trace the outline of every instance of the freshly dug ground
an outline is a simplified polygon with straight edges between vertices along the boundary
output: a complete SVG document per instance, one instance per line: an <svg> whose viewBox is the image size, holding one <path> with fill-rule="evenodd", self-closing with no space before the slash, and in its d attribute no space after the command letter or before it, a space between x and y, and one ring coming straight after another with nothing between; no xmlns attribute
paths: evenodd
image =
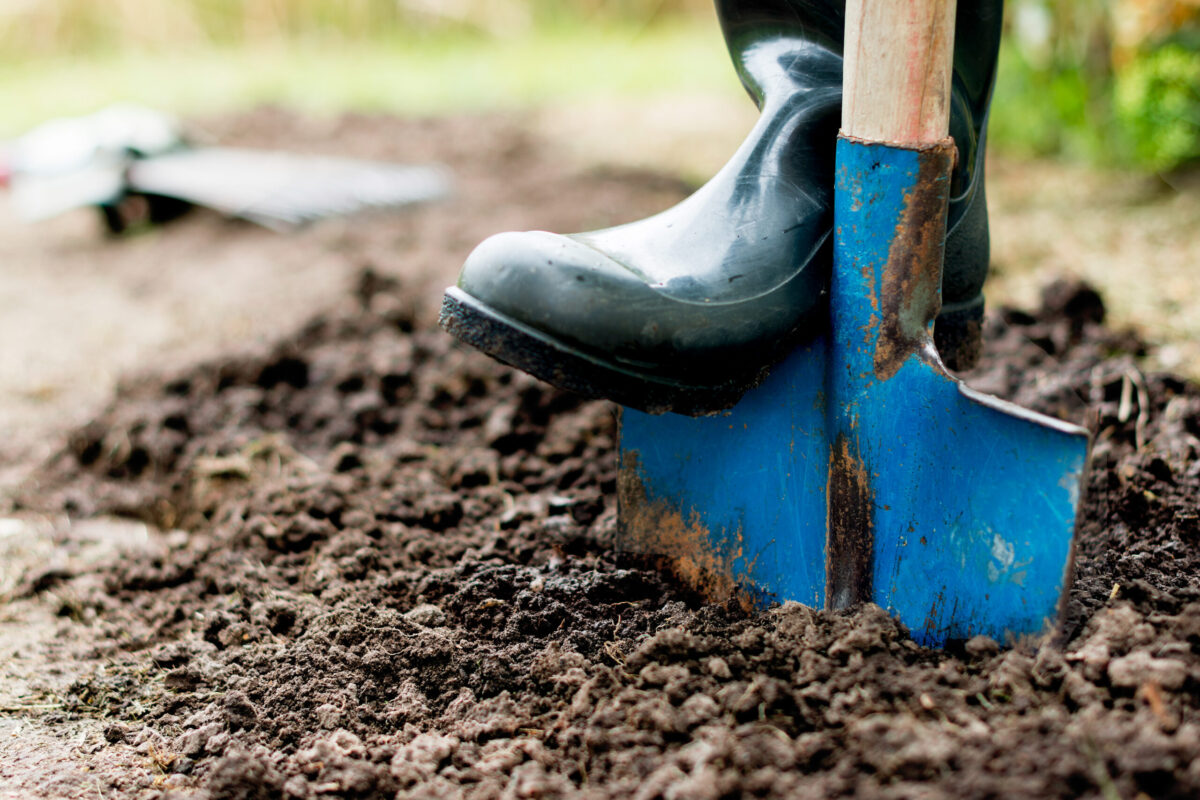
<svg viewBox="0 0 1200 800"><path fill-rule="evenodd" d="M89 796L184 798L601 797L681 800L735 797L1001 798L1006 797L1185 798L1200 794L1200 389L1177 378L1138 370L1138 338L1105 329L1103 302L1088 286L1050 285L1039 310L999 310L989 321L986 361L968 380L976 387L1090 426L1097 437L1063 642L1011 649L977 638L944 652L921 649L879 607L820 613L792 604L747 614L735 603L708 605L650 564L614 552L614 407L569 396L461 348L436 329L430 295L414 271L397 261L361 271L346 296L286 338L187 369L135 378L26 485L18 505L28 512L132 516L165 531L143 555L30 574L13 596L53 598L82 659L100 664L66 687L45 690L38 718L45 726L101 718L106 750L127 753L138 768L98 778ZM663 189L644 176L626 176L630 195Z"/></svg>

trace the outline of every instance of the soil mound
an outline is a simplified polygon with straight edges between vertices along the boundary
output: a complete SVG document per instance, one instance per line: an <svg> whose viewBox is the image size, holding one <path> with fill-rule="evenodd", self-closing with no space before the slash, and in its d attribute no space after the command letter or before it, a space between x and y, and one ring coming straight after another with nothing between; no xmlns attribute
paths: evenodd
<svg viewBox="0 0 1200 800"><path fill-rule="evenodd" d="M1193 797L1200 791L1200 457L1200 391L1178 379L1139 371L1137 338L1103 328L1103 303L1086 285L1056 284L1035 313L1004 309L989 321L986 361L969 378L973 385L1042 411L1091 425L1097 440L1064 645L1006 649L980 638L943 653L921 649L877 606L826 614L792 604L748 614L735 605L705 605L661 572L612 552L615 420L611 405L568 396L462 348L420 320L396 280L365 271L351 298L282 342L179 374L144 378L124 387L108 412L75 434L24 499L27 507L135 516L172 531L153 560L113 563L78 584L65 613L89 621L108 666L71 687L63 716L104 716L108 740L138 748L159 766L162 797L256 798L527 797L698 798L747 797Z"/></svg>

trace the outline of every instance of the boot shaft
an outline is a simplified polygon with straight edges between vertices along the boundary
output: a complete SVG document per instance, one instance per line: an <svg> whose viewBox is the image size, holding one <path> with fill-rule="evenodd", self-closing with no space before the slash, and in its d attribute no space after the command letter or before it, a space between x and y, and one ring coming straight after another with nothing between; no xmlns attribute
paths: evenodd
<svg viewBox="0 0 1200 800"><path fill-rule="evenodd" d="M765 46L778 53L781 42L787 42L793 53L820 50L840 58L844 47L845 0L715 0L716 10L730 54L746 88L761 107L766 88L779 78L769 73L771 69L791 70L792 80L804 82L803 65L794 60L756 58L757 53ZM980 118L987 107L994 78L1003 18L1003 0L967 0L958 4L954 65L955 88L966 100L974 117Z"/></svg>
<svg viewBox="0 0 1200 800"><path fill-rule="evenodd" d="M743 85L760 108L794 92L820 90L840 92L845 18L845 0L714 0L728 49ZM958 146L959 159L952 177L952 197L965 200L978 189L988 107L994 82L1003 17L1003 0L967 0L959 3L957 15L950 133ZM962 209L969 207L969 203L951 207L952 225L957 223Z"/></svg>
<svg viewBox="0 0 1200 800"><path fill-rule="evenodd" d="M717 14L728 49L743 85L760 108L769 100L773 87L783 84L791 86L810 86L821 81L840 91L844 22L844 0L715 0ZM819 63L824 69L813 69Z"/></svg>

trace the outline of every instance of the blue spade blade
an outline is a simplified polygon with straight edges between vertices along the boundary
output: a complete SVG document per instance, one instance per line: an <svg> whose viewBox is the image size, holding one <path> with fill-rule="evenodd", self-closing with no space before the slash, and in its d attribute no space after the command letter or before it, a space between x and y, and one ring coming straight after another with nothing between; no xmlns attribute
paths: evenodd
<svg viewBox="0 0 1200 800"><path fill-rule="evenodd" d="M1072 571L1074 533L1089 445L1087 431L970 390L945 372L928 333L938 308L951 144L913 150L842 139L839 143L835 211L835 258L828 334L794 352L727 414L711 417L653 416L627 409L622 412L619 534L622 547L671 557L680 574L714 597L736 592L758 603L793 600L815 607L837 608L873 601L899 618L922 644L936 645L981 634L998 639L1043 633L1054 623Z"/></svg>

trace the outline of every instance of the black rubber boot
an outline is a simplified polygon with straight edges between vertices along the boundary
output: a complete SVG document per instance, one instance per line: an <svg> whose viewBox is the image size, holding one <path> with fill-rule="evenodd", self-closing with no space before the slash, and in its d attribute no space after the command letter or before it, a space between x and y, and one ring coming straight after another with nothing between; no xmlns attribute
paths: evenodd
<svg viewBox="0 0 1200 800"><path fill-rule="evenodd" d="M824 328L830 267L834 152L840 113L844 3L837 0L718 0L717 9L736 68L761 112L760 120L727 165L697 192L673 208L645 220L605 230L566 236L542 232L508 233L490 237L469 256L456 286L447 290L441 321L446 330L493 356L563 388L648 411L704 414L730 407L783 356ZM983 189L983 140L1001 24L1002 0L979 0L959 3L951 127L960 155L954 174L943 284L943 309L934 333L944 360L954 368L966 368L978 357L988 250L987 217Z"/></svg>

